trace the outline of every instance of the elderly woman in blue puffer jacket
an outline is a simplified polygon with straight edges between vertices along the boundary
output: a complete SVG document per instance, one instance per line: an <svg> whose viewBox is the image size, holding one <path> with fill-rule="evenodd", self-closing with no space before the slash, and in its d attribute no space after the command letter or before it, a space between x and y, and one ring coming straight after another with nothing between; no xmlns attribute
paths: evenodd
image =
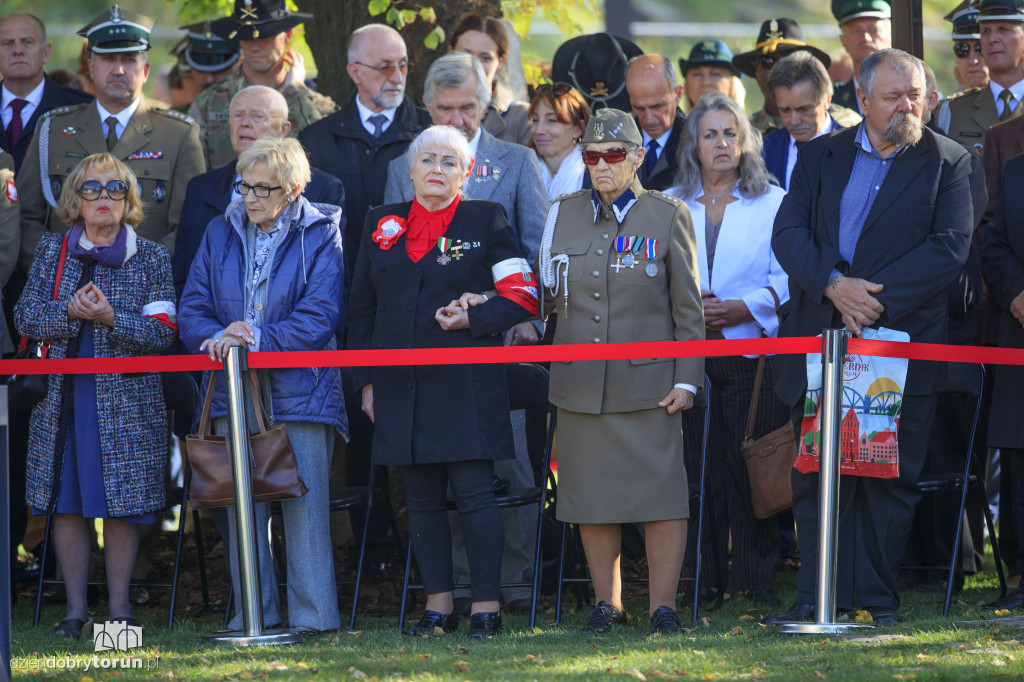
<svg viewBox="0 0 1024 682"><path fill-rule="evenodd" d="M194 261L181 299L179 318L180 336L187 349L209 353L211 359L221 360L232 345L245 346L252 351L306 351L335 349L338 324L343 317L344 267L338 207L308 202L301 193L310 180L309 164L302 148L295 139L262 138L241 154L236 168L241 177L234 190L242 196L229 205L224 216L211 221ZM348 438L339 368L297 368L270 370L260 376L264 400L275 421L286 422L300 476L310 491L305 496L283 502L287 558L288 621L291 627L313 632L335 629L340 625L329 528L328 475L335 431ZM265 627L281 622L277 585L268 539L269 503L256 504L256 522ZM228 432L224 381L218 381L212 409L213 427L219 434ZM235 594L240 594L237 564L237 535L233 514L229 514L231 574ZM241 613L237 610L230 627L241 629Z"/></svg>

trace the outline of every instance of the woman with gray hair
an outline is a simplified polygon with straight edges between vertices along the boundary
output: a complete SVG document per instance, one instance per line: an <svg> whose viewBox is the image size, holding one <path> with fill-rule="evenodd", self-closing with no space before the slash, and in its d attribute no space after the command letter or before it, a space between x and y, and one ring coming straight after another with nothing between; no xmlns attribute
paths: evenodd
<svg viewBox="0 0 1024 682"><path fill-rule="evenodd" d="M685 201L693 218L707 338L754 338L778 335L778 306L788 300L788 278L770 249L774 218L786 192L772 184L761 154L761 134L752 128L744 111L728 97L718 91L705 92L687 118L675 187L668 191ZM712 385L709 443L722 456L709 459L712 484L717 489L711 511L722 516L718 529L731 528L733 588L746 591L751 600L766 605L779 605L773 588L779 541L777 520L755 520L746 469L740 450L757 376L761 375L753 438L767 433L788 421L788 409L774 396L772 357L708 357L705 370ZM719 565L725 567L726 532L720 534Z"/></svg>
<svg viewBox="0 0 1024 682"><path fill-rule="evenodd" d="M263 137L241 153L236 167L242 179L233 186L240 196L210 223L194 260L181 298L180 331L185 348L209 353L211 359L221 361L232 345L256 351L305 351L337 349L336 333L343 308L344 263L339 225L340 208L327 204L312 204L301 195L312 176L304 150L295 139ZM260 375L264 403L276 421L286 422L299 474L309 491L301 497L281 502L286 537L288 618L291 628L312 632L337 629L340 625L329 522L329 471L335 433L347 438L347 427L339 368L274 369ZM264 622L268 627L281 622L277 585L267 531L270 514L269 503L255 504ZM216 433L228 432L224 379L218 377L211 413ZM237 566L237 533L233 514L229 514L229 556L234 594L240 594ZM240 609L230 626L240 630L242 621Z"/></svg>
<svg viewBox="0 0 1024 682"><path fill-rule="evenodd" d="M451 126L431 126L413 141L405 157L415 191L413 201L378 207L368 213L353 280L348 325L348 348L360 349L502 346L501 332L536 314L537 290L517 239L500 204L463 199L461 190L473 167L472 152L464 135ZM454 614L452 542L445 499L449 483L460 514L470 566L472 600L469 637L490 638L500 630L499 589L504 531L492 484L495 460L511 458L514 452L504 366L500 365L448 365L358 368L354 376L364 411L375 423L372 463L398 467L404 479L412 547L427 595L426 610L417 623L401 632L410 636L455 631L459 618Z"/></svg>

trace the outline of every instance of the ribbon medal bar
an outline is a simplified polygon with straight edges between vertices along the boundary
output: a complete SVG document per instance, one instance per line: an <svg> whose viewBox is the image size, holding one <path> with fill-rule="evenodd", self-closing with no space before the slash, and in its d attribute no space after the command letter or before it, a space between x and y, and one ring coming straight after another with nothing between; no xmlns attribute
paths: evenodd
<svg viewBox="0 0 1024 682"><path fill-rule="evenodd" d="M645 272L647 276L652 278L658 275L658 268L654 261L657 255L657 239L648 238L646 241L646 247L648 263L645 268Z"/></svg>
<svg viewBox="0 0 1024 682"><path fill-rule="evenodd" d="M437 259L437 263L441 265L446 265L453 259L447 253L448 249L452 246L452 239L444 237L439 237L438 242L438 247L442 254Z"/></svg>

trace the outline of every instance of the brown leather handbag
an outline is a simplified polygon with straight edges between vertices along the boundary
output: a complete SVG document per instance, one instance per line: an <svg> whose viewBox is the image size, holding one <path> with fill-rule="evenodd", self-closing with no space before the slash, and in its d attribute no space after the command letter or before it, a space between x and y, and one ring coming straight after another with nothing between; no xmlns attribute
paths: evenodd
<svg viewBox="0 0 1024 682"><path fill-rule="evenodd" d="M791 507L793 503L791 473L797 454L794 429L789 422L756 440L752 438L760 390L763 378L765 358L762 354L759 359L741 452L747 469L753 508L755 518L762 520Z"/></svg>
<svg viewBox="0 0 1024 682"><path fill-rule="evenodd" d="M249 389L260 432L251 434L249 452L252 477L253 502L263 502L297 498L309 491L298 474L296 459L284 423L267 427L269 420L263 404L262 396L254 370L249 370ZM200 421L198 434L188 435L186 439L188 459L192 469L192 476L189 494L189 504L194 509L230 506L235 504L230 436L218 436L211 433L210 415L213 395L218 371L212 371Z"/></svg>

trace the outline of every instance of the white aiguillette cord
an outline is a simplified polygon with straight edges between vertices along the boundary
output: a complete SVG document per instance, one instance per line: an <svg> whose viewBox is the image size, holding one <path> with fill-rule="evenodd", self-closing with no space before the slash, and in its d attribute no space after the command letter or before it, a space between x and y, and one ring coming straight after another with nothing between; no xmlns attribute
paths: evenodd
<svg viewBox="0 0 1024 682"><path fill-rule="evenodd" d="M552 204L547 217L540 247L540 272L542 283L554 297L558 292L558 276L561 275L562 281L563 298L565 303L565 314L568 315L568 271L569 257L566 253L551 256L551 249L554 230L559 211L560 202L556 201ZM545 315L541 310L541 320ZM541 297L541 306L543 306L543 297Z"/></svg>

